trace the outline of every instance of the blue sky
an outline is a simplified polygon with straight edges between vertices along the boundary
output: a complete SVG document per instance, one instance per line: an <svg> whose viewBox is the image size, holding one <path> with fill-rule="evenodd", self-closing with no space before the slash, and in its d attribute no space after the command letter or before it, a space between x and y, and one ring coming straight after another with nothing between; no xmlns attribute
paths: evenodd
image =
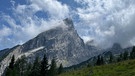
<svg viewBox="0 0 135 76"><path fill-rule="evenodd" d="M111 46L115 42L119 43L124 47L130 46L135 44L135 29L134 31L135 25L135 1L133 0L1 0L0 3L0 49L9 48L10 48L18 44L22 44L29 40L33 38L40 33L49 29L56 27L58 22L68 17L71 18L74 22L75 29L76 29L78 33L84 41L85 42L89 41L94 40L95 45L101 47L107 47Z"/></svg>

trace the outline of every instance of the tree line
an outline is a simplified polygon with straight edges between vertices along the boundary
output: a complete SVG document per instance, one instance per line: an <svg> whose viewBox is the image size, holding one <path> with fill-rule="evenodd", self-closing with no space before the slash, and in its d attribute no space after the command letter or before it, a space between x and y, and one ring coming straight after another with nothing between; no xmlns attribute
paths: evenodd
<svg viewBox="0 0 135 76"><path fill-rule="evenodd" d="M118 62L130 59L135 59L135 46L133 47L131 52L125 51L123 51L125 52L118 55L119 56L115 56L111 53L109 56L109 59L107 61L106 58L100 55L97 56L97 60L95 64L96 65L102 65L111 63Z"/></svg>
<svg viewBox="0 0 135 76"><path fill-rule="evenodd" d="M15 62L15 59L14 54L11 59L11 63L10 61L9 65L5 71L4 76L56 76L60 74L65 70L63 70L63 66L61 63L59 67L57 67L55 58L54 58L51 60L51 64L48 64L48 60L45 54L42 60L39 60L39 57L36 57L33 63L29 62L27 62L27 60L25 56L23 56L23 57L19 59ZM98 65L98 66L106 64L115 63L122 61L131 59L135 59L135 46L133 47L131 52L125 51L122 53L116 56L115 56L111 53L107 59L104 56L98 55L95 63L94 64L94 65Z"/></svg>
<svg viewBox="0 0 135 76"><path fill-rule="evenodd" d="M57 66L55 58L54 57L51 61L51 64L48 64L48 60L45 54L42 60L39 60L39 57L36 57L34 61L35 62L28 62L25 56L22 57L15 62L15 56L13 55L11 59L11 62L10 62L8 67L6 69L4 74L2 75L5 76L56 76L62 73L63 71L63 66L61 63L58 69Z"/></svg>

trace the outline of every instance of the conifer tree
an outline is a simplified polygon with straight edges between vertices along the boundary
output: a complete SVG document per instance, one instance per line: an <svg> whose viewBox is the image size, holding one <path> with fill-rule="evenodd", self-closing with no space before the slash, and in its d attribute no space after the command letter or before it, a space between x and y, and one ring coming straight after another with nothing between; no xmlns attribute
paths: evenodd
<svg viewBox="0 0 135 76"><path fill-rule="evenodd" d="M109 63L112 63L113 61L113 54L111 52L109 59Z"/></svg>
<svg viewBox="0 0 135 76"><path fill-rule="evenodd" d="M32 70L32 63L28 62L30 63L27 63L26 74L25 72L26 76L31 76Z"/></svg>
<svg viewBox="0 0 135 76"><path fill-rule="evenodd" d="M103 65L104 64L104 60L102 55L100 61L100 65Z"/></svg>
<svg viewBox="0 0 135 76"><path fill-rule="evenodd" d="M9 68L13 70L14 66L15 59L14 54L11 59L11 61L9 65Z"/></svg>
<svg viewBox="0 0 135 76"><path fill-rule="evenodd" d="M135 59L135 47L134 45L130 54L130 59Z"/></svg>
<svg viewBox="0 0 135 76"><path fill-rule="evenodd" d="M51 62L51 64L49 72L49 76L56 76L57 74L57 68L55 59L53 58Z"/></svg>
<svg viewBox="0 0 135 76"><path fill-rule="evenodd" d="M96 65L100 65L101 62L100 55L98 55L98 59L97 60Z"/></svg>
<svg viewBox="0 0 135 76"><path fill-rule="evenodd" d="M14 71L14 65L15 59L14 54L11 59L11 63L10 61L9 65L6 70L5 75L6 76L13 76L15 74Z"/></svg>
<svg viewBox="0 0 135 76"><path fill-rule="evenodd" d="M39 57L36 57L35 61L34 61L31 73L31 76L39 76L40 74L40 68Z"/></svg>
<svg viewBox="0 0 135 76"><path fill-rule="evenodd" d="M61 63L58 69L58 74L61 74L63 71L63 67L62 63Z"/></svg>
<svg viewBox="0 0 135 76"><path fill-rule="evenodd" d="M23 76L25 76L25 74L27 66L27 62L25 56L22 56L21 58L17 60L14 66L16 71L16 75Z"/></svg>
<svg viewBox="0 0 135 76"><path fill-rule="evenodd" d="M120 62L121 60L121 58L119 57L117 57L117 62Z"/></svg>
<svg viewBox="0 0 135 76"><path fill-rule="evenodd" d="M40 76L48 76L48 71L49 65L48 64L48 60L45 54L44 57L42 61L41 60L41 65Z"/></svg>
<svg viewBox="0 0 135 76"><path fill-rule="evenodd" d="M126 60L128 59L128 51L125 51L123 55L123 59Z"/></svg>
<svg viewBox="0 0 135 76"><path fill-rule="evenodd" d="M124 60L123 59L123 54L121 52L120 57L120 61Z"/></svg>

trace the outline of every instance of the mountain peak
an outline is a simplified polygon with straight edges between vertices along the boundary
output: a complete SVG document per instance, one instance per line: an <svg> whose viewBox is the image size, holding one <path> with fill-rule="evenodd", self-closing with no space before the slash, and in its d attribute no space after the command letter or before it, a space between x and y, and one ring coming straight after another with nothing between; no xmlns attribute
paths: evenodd
<svg viewBox="0 0 135 76"><path fill-rule="evenodd" d="M74 28L73 22L71 18L67 18L63 20L66 25L70 28Z"/></svg>
<svg viewBox="0 0 135 76"><path fill-rule="evenodd" d="M121 45L118 43L114 43L112 47L112 48L116 49L120 48L118 49L122 49Z"/></svg>

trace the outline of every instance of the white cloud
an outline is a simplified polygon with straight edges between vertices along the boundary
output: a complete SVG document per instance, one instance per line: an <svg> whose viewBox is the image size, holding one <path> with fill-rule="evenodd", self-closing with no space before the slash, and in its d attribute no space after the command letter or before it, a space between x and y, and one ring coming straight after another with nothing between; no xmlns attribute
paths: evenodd
<svg viewBox="0 0 135 76"><path fill-rule="evenodd" d="M93 38L86 36L82 36L82 38L84 41L84 43L88 42L93 40Z"/></svg>
<svg viewBox="0 0 135 76"><path fill-rule="evenodd" d="M10 0L10 1L13 7L15 5L15 1L14 0Z"/></svg>
<svg viewBox="0 0 135 76"><path fill-rule="evenodd" d="M11 34L11 30L7 27L4 26L1 30L0 28L0 34L1 32L0 37L1 38L5 37Z"/></svg>
<svg viewBox="0 0 135 76"><path fill-rule="evenodd" d="M14 46L14 45L18 44L22 43L21 44L34 37L40 33L42 32L58 26L62 24L60 21L61 19L61 21L68 16L69 12L69 9L67 5L65 4L63 4L56 0L31 0L27 1L29 2L28 4L24 4L22 5L18 4L17 6L13 6L12 8L13 16L11 16L7 14L1 14L2 20L1 22L6 23L6 25L3 25L2 29L0 31L1 34L0 39L0 43L4 45L0 45L0 49L1 49ZM48 19L44 18L41 18L36 15L35 14L40 11L43 11L45 13L47 12L49 16L49 18ZM12 1L10 2L13 4L16 2Z"/></svg>
<svg viewBox="0 0 135 76"><path fill-rule="evenodd" d="M135 25L135 22L133 21L135 18L135 1L133 0L74 0L78 3L82 5L82 7L78 7L76 13L79 17L80 19L80 23L77 23L77 27L79 32L82 32L79 34L83 37L84 35L90 37L94 38L99 44L99 45L103 45L103 47L112 45L113 43L117 42L121 44L124 47L128 46L134 43L135 43L135 42L130 42L134 40L132 40L135 36L135 34L132 32L135 32L133 28L135 28L134 23ZM84 27L88 27L87 28L83 28L82 24L86 26ZM87 32L81 31L83 30L87 30ZM79 30L80 29L82 30Z"/></svg>
<svg viewBox="0 0 135 76"><path fill-rule="evenodd" d="M47 13L53 18L58 18L56 19L61 18L59 19L64 18L67 16L68 16L69 12L69 7L65 4L61 4L63 3L56 1L58 0L40 0L42 1L35 0L31 0L32 3L36 5L40 8L45 12L49 12Z"/></svg>

